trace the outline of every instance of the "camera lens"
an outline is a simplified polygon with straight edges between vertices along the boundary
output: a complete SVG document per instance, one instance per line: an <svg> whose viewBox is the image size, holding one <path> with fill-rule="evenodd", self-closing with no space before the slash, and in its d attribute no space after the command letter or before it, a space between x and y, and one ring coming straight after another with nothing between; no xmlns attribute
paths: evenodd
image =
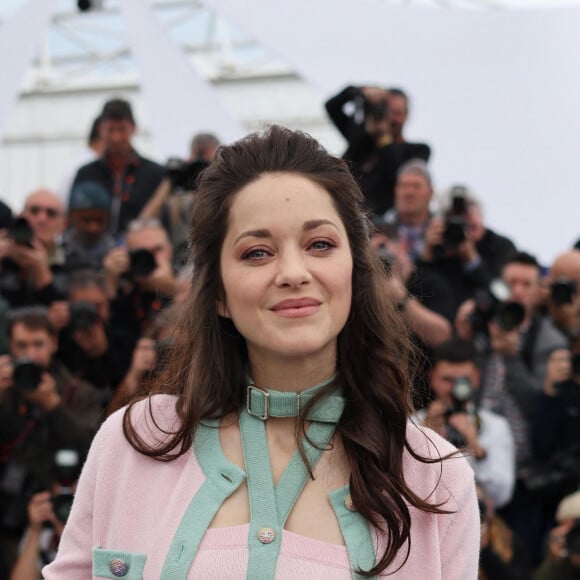
<svg viewBox="0 0 580 580"><path fill-rule="evenodd" d="M525 318L525 309L521 304L513 302L505 302L497 305L494 317L494 321L503 331L512 331L521 325Z"/></svg>
<svg viewBox="0 0 580 580"><path fill-rule="evenodd" d="M39 385L42 379L42 374L44 370L42 366L28 358L22 358L16 360L14 363L13 380L13 387L17 390L24 392L34 391Z"/></svg>
<svg viewBox="0 0 580 580"><path fill-rule="evenodd" d="M143 247L130 252L130 271L133 276L145 277L150 275L155 270L157 266L155 258L151 252Z"/></svg>

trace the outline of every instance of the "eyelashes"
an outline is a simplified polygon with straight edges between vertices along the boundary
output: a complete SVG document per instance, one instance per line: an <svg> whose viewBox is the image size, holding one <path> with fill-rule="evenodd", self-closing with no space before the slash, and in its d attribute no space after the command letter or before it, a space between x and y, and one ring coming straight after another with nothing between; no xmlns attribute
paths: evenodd
<svg viewBox="0 0 580 580"><path fill-rule="evenodd" d="M247 250L242 254L241 259L251 261L259 261L271 256L275 253L272 250L266 247L261 246L259 247L254 247ZM336 243L327 239L319 239L314 240L307 246L307 250L319 254L323 254L328 252L335 248L336 248Z"/></svg>

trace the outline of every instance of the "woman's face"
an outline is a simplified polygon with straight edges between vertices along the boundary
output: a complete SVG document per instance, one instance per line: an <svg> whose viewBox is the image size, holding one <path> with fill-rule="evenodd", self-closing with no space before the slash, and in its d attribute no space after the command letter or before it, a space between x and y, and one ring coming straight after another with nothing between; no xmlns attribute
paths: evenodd
<svg viewBox="0 0 580 580"><path fill-rule="evenodd" d="M221 251L221 273L225 294L225 303L219 305L220 314L231 319L238 330L246 339L250 359L253 363L291 357L315 357L335 361L337 337L347 320L351 305L353 264L347 232L329 193L305 177L289 173L272 173L261 177L238 192L234 197L230 208L228 229Z"/></svg>

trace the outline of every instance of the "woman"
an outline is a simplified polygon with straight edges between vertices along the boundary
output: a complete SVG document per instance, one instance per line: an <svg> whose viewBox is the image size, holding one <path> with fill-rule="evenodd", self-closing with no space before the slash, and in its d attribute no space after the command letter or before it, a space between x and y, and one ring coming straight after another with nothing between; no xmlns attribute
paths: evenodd
<svg viewBox="0 0 580 580"><path fill-rule="evenodd" d="M399 313L385 291L384 271L369 247L369 223L360 210L362 197L345 163L329 155L309 136L277 127L222 148L199 182L192 217L191 251L195 274L178 329L174 350L156 388L158 394L135 403L111 416L97 435L85 467L57 560L43 571L46 579L98 578L343 579L389 575L398 579L476 579L479 536L479 519L472 471L461 457L440 460L454 449L433 433L428 435L408 423L410 394L408 371L410 344Z"/></svg>

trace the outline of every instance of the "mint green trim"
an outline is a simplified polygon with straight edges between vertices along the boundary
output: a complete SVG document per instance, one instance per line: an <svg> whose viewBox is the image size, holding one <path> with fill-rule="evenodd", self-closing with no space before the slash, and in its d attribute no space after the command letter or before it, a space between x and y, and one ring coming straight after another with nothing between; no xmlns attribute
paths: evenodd
<svg viewBox="0 0 580 580"><path fill-rule="evenodd" d="M321 383L301 392L289 392L258 388L253 383L250 378L247 391L246 409L250 415L264 420L270 417L297 417L310 400L324 387L330 383L335 378L333 377ZM344 408L344 398L336 391L334 394L325 397L315 405L308 414L307 419L321 422L336 423L340 417Z"/></svg>
<svg viewBox="0 0 580 580"><path fill-rule="evenodd" d="M125 551L106 550L98 547L92 549L93 564L92 573L93 577L118 580L121 578L124 580L142 580L144 568L147 557L145 554L125 552ZM110 566L110 562L117 559L121 560L127 565L127 573L123 576L115 576L111 571Z"/></svg>
<svg viewBox="0 0 580 580"><path fill-rule="evenodd" d="M281 526L284 526L291 510L305 486L309 477L309 473L300 453L296 450L276 487L276 501L278 508L278 515ZM330 440L335 430L335 424L312 423L307 432L307 436L303 441L303 446L306 457L313 471L321 455L323 450ZM315 442L318 447L312 445L309 440Z"/></svg>
<svg viewBox="0 0 580 580"><path fill-rule="evenodd" d="M251 518L248 540L249 551L247 575L248 580L265 580L274 579L281 546L283 528L290 512L308 479L309 473L297 449L276 487L274 487L264 422L243 410L240 416L240 429L245 463L247 471ZM302 444L309 463L314 468L335 430L335 424L319 423L315 422L310 427ZM275 539L269 544L262 544L258 538L258 533L263 528L271 528L275 533ZM308 438L314 443L309 443Z"/></svg>
<svg viewBox="0 0 580 580"><path fill-rule="evenodd" d="M248 414L247 410L243 410L240 415L239 421L243 452L247 475L247 481L251 516L248 537L248 564L246 576L248 580L266 580L274 578L282 540L282 527L279 522L278 511L266 436L265 422ZM262 543L258 538L258 532L263 528L271 528L275 534L273 541L267 544Z"/></svg>
<svg viewBox="0 0 580 580"><path fill-rule="evenodd" d="M219 424L217 420L198 425L195 436L194 448L197 459L206 477L205 481L193 498L183 516L173 539L164 564L161 576L164 580L183 580L186 576L204 535L215 515L223 503L240 485L245 477L245 473L242 469L228 461L222 452L219 437Z"/></svg>
<svg viewBox="0 0 580 580"><path fill-rule="evenodd" d="M366 571L371 569L376 564L376 555L369 522L365 519L357 512L352 512L347 509L344 501L349 493L349 487L348 485L329 493L329 498L338 520L339 524L346 546L351 566L353 580L363 580L362 576L356 573L356 570Z"/></svg>

